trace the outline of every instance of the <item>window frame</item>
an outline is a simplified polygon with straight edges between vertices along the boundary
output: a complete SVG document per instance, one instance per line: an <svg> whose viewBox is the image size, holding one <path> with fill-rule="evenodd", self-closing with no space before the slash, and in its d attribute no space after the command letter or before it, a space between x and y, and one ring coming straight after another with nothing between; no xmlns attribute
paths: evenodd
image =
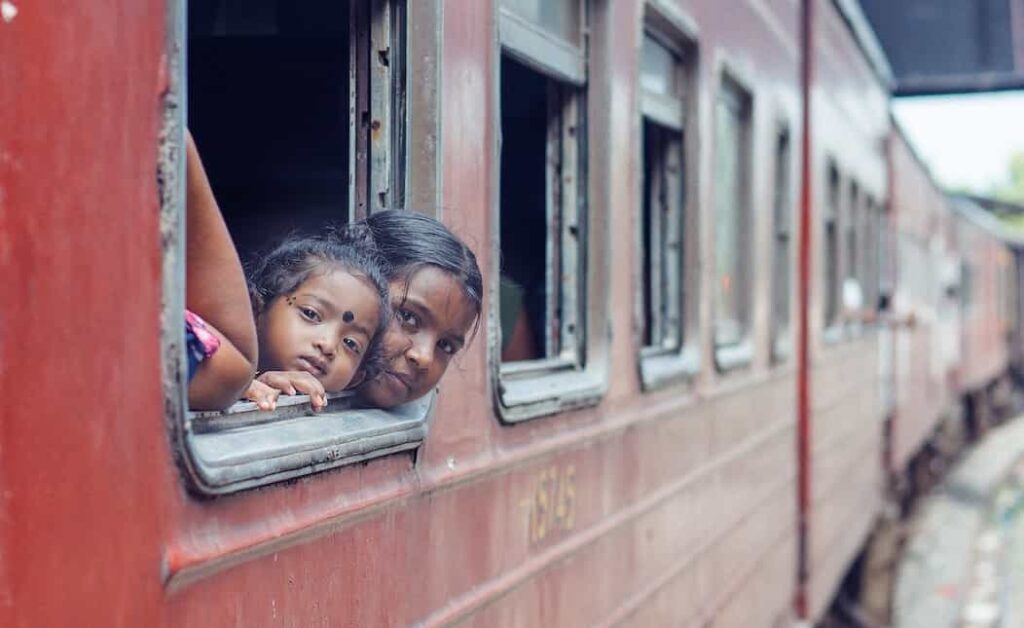
<svg viewBox="0 0 1024 628"><path fill-rule="evenodd" d="M559 355L533 360L501 362L502 334L499 301L496 290L500 284L500 264L492 264L489 351L495 408L500 421L511 424L601 402L607 386L607 373L603 360L604 344L591 330L604 328L606 321L587 304L596 305L607 300L607 291L597 287L597 276L606 276L607 260L600 263L600 232L590 219L597 213L591 190L591 139L588 132L591 115L589 104L593 80L590 69L589 46L593 15L590 0L567 0L578 4L580 20L577 42L570 42L517 15L499 0L492 0L495 13L493 40L493 117L496 127L492 149L492 198L491 259L501 260L501 62L504 55L555 82L561 97L561 176L553 179L549 160L548 185L558 181L562 202L552 204L553 190L548 188L548 276L552 282L552 261L559 258L562 268L575 268L575 272L560 272L561 323ZM554 136L549 118L549 156ZM557 226L551 219L558 216Z"/></svg>
<svg viewBox="0 0 1024 628"><path fill-rule="evenodd" d="M636 221L635 242L635 321L640 382L643 390L653 390L675 383L692 379L700 370L699 332L696 325L699 299L687 297L698 294L697 251L699 245L695 187L697 181L695 144L693 140L697 107L694 75L698 55L694 35L689 25L652 3L646 3L640 24L638 65L643 63L643 50L648 36L673 55L673 81L678 87L675 97L646 90L642 83L642 72L637 71L638 124L639 167L637 196L641 215L646 202L643 180L646 175L648 150L644 143L646 124L653 125L664 142L660 158L662 164L673 151L678 162L677 174L673 177L660 168L659 186L652 186L651 194L667 185L676 189L665 202L672 203L667 218L675 239L674 253L671 243L660 238L656 246L646 241L643 219ZM669 301L668 318L675 317L674 324L652 315L652 326L670 327L652 332L652 343L645 344L647 290L651 292L652 311L663 301ZM650 286L644 282L644 247L654 248L650 259ZM661 294L655 284L661 284L663 272L670 295Z"/></svg>
<svg viewBox="0 0 1024 628"><path fill-rule="evenodd" d="M863 233L863 257L861 267L865 306L867 312L877 314L879 297L879 264L881 244L880 236L881 214L881 207L874 194L868 193L865 196L865 203Z"/></svg>
<svg viewBox="0 0 1024 628"><path fill-rule="evenodd" d="M733 210L737 218L735 236L737 297L735 322L739 336L732 342L721 342L718 327L721 315L716 306L719 287L718 251L720 212L720 184L716 176L714 183L711 232L714 249L711 266L712 280L712 345L716 370L721 373L752 366L754 351L753 283L752 262L756 257L754 250L757 239L755 231L753 204L753 168L752 157L755 139L755 95L748 82L730 67L722 67L713 100L714 117L713 141L716 166L722 150L719 134L723 106L734 108L741 123L737 136L739 141L737 172L739 179L734 201L739 205Z"/></svg>
<svg viewBox="0 0 1024 628"><path fill-rule="evenodd" d="M169 64L169 88L164 99L158 166L161 200L163 303L161 336L165 415L178 461L191 492L203 496L224 495L419 447L426 435L435 394L390 410L352 408L349 394L332 395L328 409L314 414L306 396L282 397L275 412L256 411L254 404L239 402L223 413L189 412L187 400L187 364L183 348L185 257L185 162L184 141L187 116L187 0L175 0L167 4L168 31L165 42ZM437 88L441 15L441 0L369 0L353 4L351 23L355 32L360 8L373 18L369 33L352 33L351 42L362 41L364 46L399 39L402 45L390 47L392 57L386 60L375 54L350 55L350 82L357 64L370 63L371 74L388 83L366 90L350 89L350 103L368 103L371 113L367 123L388 128L374 140L364 133L364 154L356 146L362 140L350 133L350 172L364 171L363 183L353 176L347 211L349 218L362 215L354 199L365 190L367 211L410 198L436 208L440 192L440 145L436 141L441 117ZM411 98L421 109L413 116L403 104ZM350 115L350 125L356 124L358 116ZM395 24L402 32L390 33Z"/></svg>
<svg viewBox="0 0 1024 628"><path fill-rule="evenodd" d="M825 199L821 225L822 241L822 312L822 325L825 342L833 342L839 339L842 333L841 281L842 273L842 257L841 244L842 236L841 223L843 178L837 161L829 156L826 160L826 170Z"/></svg>
<svg viewBox="0 0 1024 628"><path fill-rule="evenodd" d="M863 308L864 288L860 274L860 266L863 255L863 247L860 224L864 213L863 201L864 191L858 179L851 175L848 179L847 189L841 215L842 234L841 250L842 264L840 292L841 323L848 337L859 333L861 325L855 313L848 310L845 301L845 285L848 280L856 281L861 291Z"/></svg>
<svg viewBox="0 0 1024 628"><path fill-rule="evenodd" d="M771 340L771 360L775 365L788 361L792 351L793 335L793 289L795 284L793 280L794 260L794 211L793 176L794 172L793 135L788 121L779 121L774 136L775 141L772 202L772 234L771 323L769 333Z"/></svg>

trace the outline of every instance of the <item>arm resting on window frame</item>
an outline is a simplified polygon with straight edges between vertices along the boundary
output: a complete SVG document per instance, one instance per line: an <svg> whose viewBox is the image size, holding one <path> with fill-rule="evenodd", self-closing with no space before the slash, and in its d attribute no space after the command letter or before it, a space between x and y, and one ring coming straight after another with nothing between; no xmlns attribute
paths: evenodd
<svg viewBox="0 0 1024 628"><path fill-rule="evenodd" d="M239 257L215 199L192 136L186 131L187 205L186 240L186 307L197 313L219 332L254 369L257 362L257 339L248 292Z"/></svg>
<svg viewBox="0 0 1024 628"><path fill-rule="evenodd" d="M199 364L188 386L188 397L189 407L193 410L224 410L242 397L254 377L254 365L234 345L234 344L216 329L208 324L206 329L220 339L220 346L207 358Z"/></svg>

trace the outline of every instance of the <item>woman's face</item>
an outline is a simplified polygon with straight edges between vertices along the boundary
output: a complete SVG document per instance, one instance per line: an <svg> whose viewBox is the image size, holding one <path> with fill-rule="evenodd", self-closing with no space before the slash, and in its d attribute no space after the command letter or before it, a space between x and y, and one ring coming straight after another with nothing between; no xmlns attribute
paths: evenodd
<svg viewBox="0 0 1024 628"><path fill-rule="evenodd" d="M438 384L454 354L463 347L477 315L475 307L466 295L460 282L447 272L432 266L425 266L411 275L407 284L397 281L390 284L391 303L394 310L394 318L385 332L382 347L386 361L384 372L359 388L360 398L377 407L389 408L424 396Z"/></svg>
<svg viewBox="0 0 1024 628"><path fill-rule="evenodd" d="M333 270L310 277L292 293L275 298L257 321L261 370L300 371L309 372L321 382L327 392L340 392L352 382L379 321L379 295L367 282L343 270Z"/></svg>

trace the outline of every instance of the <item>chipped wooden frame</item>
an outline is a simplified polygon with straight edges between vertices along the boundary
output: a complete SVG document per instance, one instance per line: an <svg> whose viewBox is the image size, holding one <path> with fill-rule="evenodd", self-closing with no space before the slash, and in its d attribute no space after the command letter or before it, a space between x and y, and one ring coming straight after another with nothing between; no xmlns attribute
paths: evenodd
<svg viewBox="0 0 1024 628"><path fill-rule="evenodd" d="M161 231L163 246L163 313L162 317L163 373L166 418L179 463L193 493L218 496L419 447L426 435L434 394L387 411L355 408L350 395L333 395L326 410L314 414L306 396L282 397L275 412L259 412L251 403L237 403L223 413L189 412L187 408L187 374L183 343L185 210L185 160L187 0L168 1L166 46L171 85L164 99L158 173L161 195ZM355 193L350 194L349 217L359 217L383 207L402 206L406 199L434 208L440 193L440 163L438 83L441 15L441 0L366 0L352 3L352 66L350 70L350 180ZM410 116L405 104L409 99L417 105L417 116Z"/></svg>
<svg viewBox="0 0 1024 628"><path fill-rule="evenodd" d="M695 127L697 104L693 77L697 55L694 30L688 21L659 2L646 3L639 31L640 50L637 89L639 103L640 173L638 177L641 212L636 231L636 321L641 385L647 391L690 379L698 373L700 364L699 335L697 330L698 302L686 295L697 295L698 213L687 208L696 208L697 133L687 132Z"/></svg>
<svg viewBox="0 0 1024 628"><path fill-rule="evenodd" d="M513 0L494 0L494 84L495 120L501 121L501 60L504 55L547 78L548 90L546 193L547 235L544 247L547 293L545 311L544 358L502 363L499 298L491 298L489 346L496 409L501 420L512 423L598 402L606 390L606 369L593 357L594 339L587 334L595 317L588 305L596 295L591 292L593 248L596 244L590 221L591 202L588 192L588 77L589 5L585 0L560 0L576 19L569 37L521 14ZM492 257L501 259L500 184L493 189ZM501 134L499 126L491 161L496 182L501 180ZM493 286L500 284L500 269L495 265L490 279Z"/></svg>

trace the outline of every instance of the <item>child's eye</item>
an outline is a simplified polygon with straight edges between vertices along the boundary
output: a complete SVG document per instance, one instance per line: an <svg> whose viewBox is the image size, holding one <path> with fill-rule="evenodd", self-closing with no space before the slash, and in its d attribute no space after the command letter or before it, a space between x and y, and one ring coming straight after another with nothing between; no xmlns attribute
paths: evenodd
<svg viewBox="0 0 1024 628"><path fill-rule="evenodd" d="M304 317L311 321L316 322L320 322L321 318L318 312L313 309L308 307L300 306L298 309L302 315Z"/></svg>
<svg viewBox="0 0 1024 628"><path fill-rule="evenodd" d="M347 337L342 340L346 347L358 355L361 351L361 348L359 344L356 340L352 338Z"/></svg>
<svg viewBox="0 0 1024 628"><path fill-rule="evenodd" d="M396 310L396 316L404 326L418 327L419 323L417 316L411 312L404 309L400 308Z"/></svg>
<svg viewBox="0 0 1024 628"><path fill-rule="evenodd" d="M453 343L447 340L442 339L438 344L438 345L443 352L448 355L454 355L457 351L457 350Z"/></svg>

